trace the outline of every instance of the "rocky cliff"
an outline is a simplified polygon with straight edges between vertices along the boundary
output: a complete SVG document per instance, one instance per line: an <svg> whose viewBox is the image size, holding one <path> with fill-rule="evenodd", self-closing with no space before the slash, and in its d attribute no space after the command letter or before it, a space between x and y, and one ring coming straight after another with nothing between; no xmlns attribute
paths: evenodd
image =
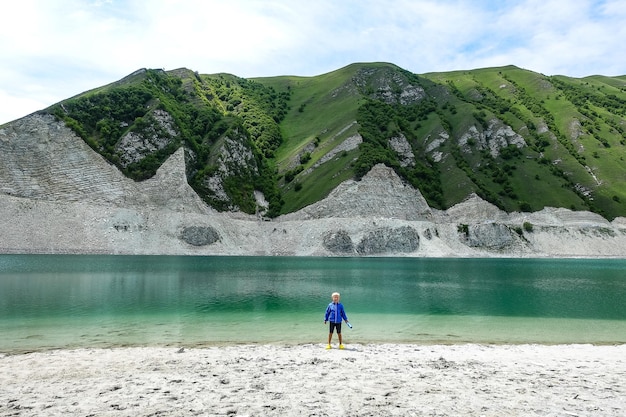
<svg viewBox="0 0 626 417"><path fill-rule="evenodd" d="M3 127L0 135L0 253L97 253L130 254L240 255L469 257L622 257L626 255L626 219L618 218L611 222L593 213L572 211L561 208L548 208L532 213L506 213L474 195L446 211L432 210L418 190L402 182L394 171L378 164L360 181L345 181L325 199L294 213L269 221L263 218L235 213L219 213L206 206L186 181L184 149L180 149L159 169L156 176L143 182L135 182L125 177L64 125L51 116L31 115Z"/></svg>

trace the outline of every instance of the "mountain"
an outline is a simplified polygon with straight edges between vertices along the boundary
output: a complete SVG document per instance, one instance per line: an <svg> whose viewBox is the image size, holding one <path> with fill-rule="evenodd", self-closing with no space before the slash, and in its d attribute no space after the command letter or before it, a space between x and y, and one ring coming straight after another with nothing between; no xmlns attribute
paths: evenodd
<svg viewBox="0 0 626 417"><path fill-rule="evenodd" d="M626 134L626 77L595 76L579 79L557 76L550 77L514 67L416 75L388 63L352 65L317 77L278 77L247 80L228 74L203 75L184 69L170 71L140 70L115 83L81 94L42 111L61 119L99 153L129 177L138 181L151 177L159 167L180 145L186 148L188 182L209 205L221 211L240 210L249 214L265 209L258 206L255 191L263 193L268 204L267 214L271 217L295 211L327 196L340 182L361 177L379 162L393 168L403 180L419 189L433 208L445 209L460 202L473 192L505 211L536 211L548 206L594 211L609 219L626 215L626 186L624 182Z"/></svg>
<svg viewBox="0 0 626 417"><path fill-rule="evenodd" d="M416 75L387 63L353 64L319 77L287 76L247 79L228 74L205 75L185 69L169 71L142 69L114 83L78 95L22 119L0 126L0 213L4 219L1 252L53 252L354 255L406 254L417 256L626 256L624 221L625 210L624 157L626 118L626 77L593 76L580 79L544 75L512 67Z"/></svg>

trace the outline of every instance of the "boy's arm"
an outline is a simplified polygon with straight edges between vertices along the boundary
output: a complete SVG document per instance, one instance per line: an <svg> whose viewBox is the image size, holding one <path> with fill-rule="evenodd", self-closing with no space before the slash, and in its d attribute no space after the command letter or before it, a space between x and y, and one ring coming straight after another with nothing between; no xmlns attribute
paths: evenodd
<svg viewBox="0 0 626 417"><path fill-rule="evenodd" d="M341 315L344 321L348 322L348 319L344 308L342 304L341 309Z"/></svg>

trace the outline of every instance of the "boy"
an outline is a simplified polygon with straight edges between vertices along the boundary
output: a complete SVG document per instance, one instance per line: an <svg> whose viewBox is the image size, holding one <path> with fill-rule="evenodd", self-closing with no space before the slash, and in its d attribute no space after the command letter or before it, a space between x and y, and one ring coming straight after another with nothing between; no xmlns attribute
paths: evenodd
<svg viewBox="0 0 626 417"><path fill-rule="evenodd" d="M344 345L342 343L342 337L341 330L342 318L347 323L349 323L343 305L339 301L340 295L337 291L331 295L332 301L327 307L324 319L324 325L330 320L330 329L326 349L331 349L331 342L334 329L336 328L339 342L339 349L344 349Z"/></svg>

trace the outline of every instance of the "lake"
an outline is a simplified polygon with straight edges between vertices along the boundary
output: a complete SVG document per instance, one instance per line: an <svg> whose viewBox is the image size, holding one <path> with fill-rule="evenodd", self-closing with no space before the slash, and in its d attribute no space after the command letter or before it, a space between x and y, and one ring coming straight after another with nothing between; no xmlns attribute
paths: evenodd
<svg viewBox="0 0 626 417"><path fill-rule="evenodd" d="M240 343L325 343L328 331L322 318L332 292L338 291L354 329L343 329L345 343L597 343L626 343L626 259L500 259L401 258L227 257L83 255L0 255L0 353L58 348L131 346L193 346Z"/></svg>

